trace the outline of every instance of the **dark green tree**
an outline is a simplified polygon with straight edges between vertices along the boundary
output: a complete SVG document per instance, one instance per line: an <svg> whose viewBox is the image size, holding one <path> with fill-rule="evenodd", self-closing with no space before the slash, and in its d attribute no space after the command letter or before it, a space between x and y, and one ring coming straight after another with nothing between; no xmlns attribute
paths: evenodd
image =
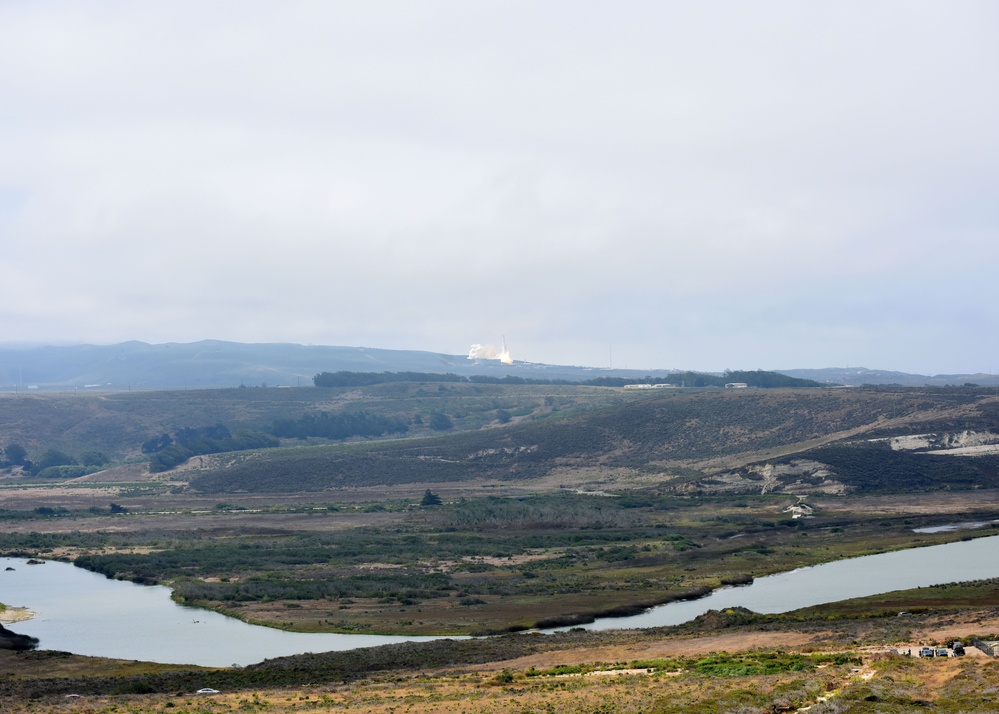
<svg viewBox="0 0 999 714"><path fill-rule="evenodd" d="M6 461L9 465L20 465L24 464L27 454L26 450L23 446L13 443L6 446L4 450Z"/></svg>
<svg viewBox="0 0 999 714"><path fill-rule="evenodd" d="M42 456L35 465L36 470L41 470L52 466L73 465L77 464L76 459L69 455L57 449L49 448Z"/></svg>
<svg viewBox="0 0 999 714"><path fill-rule="evenodd" d="M143 442L141 446L143 453L156 453L172 445L173 441L171 437L165 433L161 435L152 437Z"/></svg>
<svg viewBox="0 0 999 714"><path fill-rule="evenodd" d="M100 467L106 465L109 461L108 457L101 452L95 451L86 451L80 455L79 460L82 465L90 467Z"/></svg>
<svg viewBox="0 0 999 714"><path fill-rule="evenodd" d="M430 489L427 489L422 498L420 505L424 507L443 505L440 497L432 492Z"/></svg>
<svg viewBox="0 0 999 714"><path fill-rule="evenodd" d="M431 429L441 431L451 429L455 426L454 425L451 419L447 415L442 412L433 412L429 419L429 425Z"/></svg>

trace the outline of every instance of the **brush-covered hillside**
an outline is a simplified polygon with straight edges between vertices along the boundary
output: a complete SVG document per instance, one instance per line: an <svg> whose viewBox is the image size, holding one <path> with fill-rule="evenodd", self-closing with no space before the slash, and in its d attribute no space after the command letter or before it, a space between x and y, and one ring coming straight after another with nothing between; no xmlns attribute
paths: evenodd
<svg viewBox="0 0 999 714"><path fill-rule="evenodd" d="M24 447L29 459L37 461L50 448L75 456L87 451L101 451L111 463L148 459L150 451L143 452L143 444L166 434L173 440L182 431L222 425L232 434L270 432L287 443L330 441L321 434L309 434L308 420L363 415L367 418L401 423L405 428L374 436L397 438L476 430L637 400L643 397L623 390L575 385L506 385L458 383L387 382L358 387L330 388L244 388L64 394L42 393L0 396L0 450L13 443ZM371 434L358 434L355 438L373 438Z"/></svg>
<svg viewBox="0 0 999 714"><path fill-rule="evenodd" d="M24 457L3 463L6 478L128 480L161 473L199 493L276 493L321 492L339 488L490 481L572 487L654 488L676 492L743 492L832 493L999 487L999 399L991 389L971 388L746 389L629 389L559 384L440 383L395 381L354 387L283 389L247 388L69 395L43 394L0 397L0 446Z"/></svg>
<svg viewBox="0 0 999 714"><path fill-rule="evenodd" d="M314 381L325 386L293 388L245 387L218 389L0 393L0 450L14 443L36 464L49 449L75 459L83 453L100 454L107 464L145 458L174 444L210 439L219 443L194 447L194 454L217 453L272 443L272 438L303 441L414 437L482 429L635 401L644 396L634 390L620 389L630 380L604 377L605 384L584 384L517 377L423 372L344 372L315 374ZM729 373L754 386L820 386L773 373L756 372ZM726 378L713 375L678 372L675 383L701 381L720 387ZM645 392L652 392L653 377L644 377Z"/></svg>
<svg viewBox="0 0 999 714"><path fill-rule="evenodd" d="M436 437L258 451L192 475L189 488L211 493L317 491L348 487L457 482L487 479L503 481L562 480L568 485L578 484L580 475L592 475L595 480L689 492L743 491L797 493L991 487L999 486L999 403L994 396L975 389L871 389L863 390L746 390L677 392L653 395L573 413L547 413L497 428L481 429ZM971 451L951 451L958 445L975 445Z"/></svg>

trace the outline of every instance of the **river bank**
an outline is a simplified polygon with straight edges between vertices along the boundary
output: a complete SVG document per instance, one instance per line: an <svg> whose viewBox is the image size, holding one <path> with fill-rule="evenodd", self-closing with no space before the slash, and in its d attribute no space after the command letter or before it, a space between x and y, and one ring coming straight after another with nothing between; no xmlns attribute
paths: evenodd
<svg viewBox="0 0 999 714"><path fill-rule="evenodd" d="M36 614L29 609L22 607L10 607L0 603L0 624L8 624L26 621L32 619Z"/></svg>
<svg viewBox="0 0 999 714"><path fill-rule="evenodd" d="M214 612L177 605L168 588L112 580L66 563L52 561L42 568L5 572L4 592L45 612L45 617L19 630L39 638L44 649L115 658L218 667L245 666L267 659L307 652L341 651L395 643L427 641L439 638L425 637L291 632L252 625ZM707 611L746 608L757 613L777 613L906 588L925 588L941 583L965 582L999 577L999 565L994 556L997 536L837 561L759 579L749 585L718 590L700 599L673 602L630 617L609 617L580 627L585 630L665 627L691 621Z"/></svg>
<svg viewBox="0 0 999 714"><path fill-rule="evenodd" d="M932 703L943 711L981 710L999 676L999 662L970 649L967 657L922 659L892 655L889 648L904 649L936 641L948 642L999 628L999 611L988 609L954 613L789 621L780 616L754 617L742 625L720 613L682 627L630 632L575 632L545 637L522 635L458 642L412 644L362 651L305 655L234 670L204 670L40 652L17 655L0 653L0 704L7 713L67 712L67 696L84 700L88 712L112 714L125 706L140 712L166 708L231 709L286 714L340 708L386 714L405 708L411 712L468 711L545 711L621 713L640 711L743 711L751 702L753 711L796 711L832 696L860 708L851 711L915 710ZM206 686L219 691L209 695L195 693ZM849 655L840 664L828 658L839 654ZM878 708L882 698L890 708Z"/></svg>

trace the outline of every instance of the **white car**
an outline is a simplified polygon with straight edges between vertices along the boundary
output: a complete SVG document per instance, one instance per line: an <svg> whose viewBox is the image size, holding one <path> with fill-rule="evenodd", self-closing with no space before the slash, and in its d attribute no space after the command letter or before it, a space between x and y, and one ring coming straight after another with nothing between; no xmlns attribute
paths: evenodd
<svg viewBox="0 0 999 714"><path fill-rule="evenodd" d="M211 688L203 688L198 690L197 690L196 694L202 694L200 695L211 694L216 694L221 692L217 689Z"/></svg>

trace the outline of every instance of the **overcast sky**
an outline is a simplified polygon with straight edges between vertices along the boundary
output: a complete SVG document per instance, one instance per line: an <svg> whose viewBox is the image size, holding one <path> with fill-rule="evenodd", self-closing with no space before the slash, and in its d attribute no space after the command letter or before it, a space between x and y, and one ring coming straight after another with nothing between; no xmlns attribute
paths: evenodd
<svg viewBox="0 0 999 714"><path fill-rule="evenodd" d="M514 359L575 365L712 370L860 366L931 374L999 371L999 2L985 1L688 2L490 1L145 2L0 1L0 342L188 342L202 339L362 346L464 353L472 343L507 343Z"/></svg>

